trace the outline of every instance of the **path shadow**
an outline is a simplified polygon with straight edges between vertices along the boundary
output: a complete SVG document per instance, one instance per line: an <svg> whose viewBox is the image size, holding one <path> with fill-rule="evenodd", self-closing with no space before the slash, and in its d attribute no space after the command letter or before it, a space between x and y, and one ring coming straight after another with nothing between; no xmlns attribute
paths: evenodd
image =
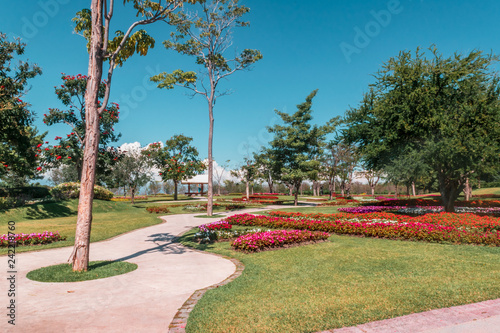
<svg viewBox="0 0 500 333"><path fill-rule="evenodd" d="M145 250L142 250L124 257L115 259L115 261L124 261L141 256L141 255L158 252L165 255L170 254L181 254L186 253L188 249L177 242L178 237L169 233L159 233L157 234L153 234L148 236L147 242L152 242L155 246Z"/></svg>

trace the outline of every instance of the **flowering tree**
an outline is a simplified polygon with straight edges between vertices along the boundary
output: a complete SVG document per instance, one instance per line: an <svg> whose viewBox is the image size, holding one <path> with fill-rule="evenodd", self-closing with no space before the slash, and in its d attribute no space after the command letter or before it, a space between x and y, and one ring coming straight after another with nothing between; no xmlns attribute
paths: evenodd
<svg viewBox="0 0 500 333"><path fill-rule="evenodd" d="M73 271L86 271L88 266L90 234L92 220L93 190L95 179L98 151L100 130L100 118L107 108L114 69L122 64L135 53L146 55L149 49L154 46L154 39L143 30L134 31L136 27L153 23L159 21L168 21L176 10L182 7L184 3L194 3L199 0L167 0L163 1L135 0L124 0L124 5L131 3L139 19L131 24L125 32L119 30L115 32L115 37L110 40L110 24L114 14L114 0L91 0L91 8L80 11L74 19L76 26L75 31L83 35L87 41L89 55L87 89L85 94L86 108L86 126L80 195L74 248L70 257ZM98 103L99 93L103 72L104 60L109 62L105 84L104 97L102 103Z"/></svg>
<svg viewBox="0 0 500 333"><path fill-rule="evenodd" d="M201 12L199 16L191 17L181 12L171 20L171 24L176 26L177 32L171 34L171 39L164 42L165 47L196 58L196 62L201 68L200 73L177 70L171 73L161 73L151 78L152 81L157 82L159 88L171 89L176 85L190 89L194 94L198 94L204 97L208 103L209 119L208 160L208 194L207 215L212 216L213 196L213 157L212 152L214 116L213 111L217 98L229 92L220 92L218 88L220 81L237 71L247 69L254 63L262 58L262 54L257 50L246 49L233 58L226 58L225 54L229 52L232 41L231 35L234 27L244 27L250 24L239 19L250 11L249 7L238 5L239 0L214 0L208 3L203 1L200 6Z"/></svg>
<svg viewBox="0 0 500 333"><path fill-rule="evenodd" d="M42 170L36 150L42 147L44 134L40 135L33 126L33 114L29 109L29 104L21 99L26 91L28 80L41 74L41 69L37 66L20 61L18 66L10 67L15 55L19 56L24 53L25 45L18 41L12 42L7 41L6 35L0 32L0 179L13 176L24 179L33 177Z"/></svg>
<svg viewBox="0 0 500 333"><path fill-rule="evenodd" d="M172 180L174 184L174 200L178 200L178 183L183 180L187 180L205 170L206 166L203 162L198 159L198 150L189 143L194 139L181 135L174 135L171 139L167 140L165 146L162 147L161 143L152 143L143 153L149 157L153 165L159 169L159 174L164 182Z"/></svg>
<svg viewBox="0 0 500 333"><path fill-rule="evenodd" d="M64 123L71 128L71 132L65 136L56 136L55 139L59 143L53 146L45 148L44 153L45 159L51 168L56 168L62 165L70 165L76 169L77 180L81 179L83 160L83 154L85 141L86 125L85 95L87 86L87 76L79 74L75 76L62 74L63 84L59 87L54 87L57 97L66 108L65 110L54 108L49 109L48 114L44 114L43 122L49 126L56 124ZM117 142L121 135L114 132L114 127L119 118L119 105L115 103L109 103L100 116L99 123L100 128L99 143L98 174L103 172L105 167L108 166L110 161L116 160L116 152L113 148L107 149L107 145L112 142ZM104 98L105 90L105 83L102 82L99 87L98 99ZM102 104L99 99L98 104Z"/></svg>

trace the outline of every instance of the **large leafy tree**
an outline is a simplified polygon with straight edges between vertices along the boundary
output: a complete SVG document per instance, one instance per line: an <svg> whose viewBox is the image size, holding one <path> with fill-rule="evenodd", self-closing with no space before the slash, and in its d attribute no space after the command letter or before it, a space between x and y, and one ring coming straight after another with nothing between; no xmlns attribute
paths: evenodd
<svg viewBox="0 0 500 333"><path fill-rule="evenodd" d="M312 115L312 101L318 91L316 89L307 97L305 102L297 106L298 110L294 114L290 115L284 112L275 111L281 118L284 124L282 125L278 124L268 129L270 133L274 133L274 137L270 143L269 156L273 159L274 173L280 177L278 179L294 190L295 196L294 204L298 205L298 195L300 187L303 181L307 179L317 179L319 171L320 163L316 157L321 154L322 144L327 133L333 131L333 125L337 118L332 119L328 124L323 126L311 125Z"/></svg>
<svg viewBox="0 0 500 333"><path fill-rule="evenodd" d="M152 172L147 158L142 153L140 148L125 152L121 155L113 170L113 178L117 184L129 188L131 195L131 203L134 204L135 195L140 188L148 183L152 178Z"/></svg>
<svg viewBox="0 0 500 333"><path fill-rule="evenodd" d="M480 51L473 51L466 55L456 54L448 58L444 57L432 46L429 58L419 49L415 52L404 51L384 64L382 68L375 76L376 80L370 92L366 94L359 108L347 111L347 122L349 126L346 135L350 141L358 144L365 160L376 169L389 165L395 160L410 154L416 159L426 164L437 176L443 204L446 211L454 212L454 202L464 187L467 179L471 174L483 174L498 165L500 157L500 91L499 80L492 67L497 61L497 57L485 54Z"/></svg>
<svg viewBox="0 0 500 333"><path fill-rule="evenodd" d="M30 110L29 105L23 98L26 92L29 80L42 73L39 67L20 60L14 65L15 57L23 55L26 45L18 41L9 41L4 33L0 33L0 179L11 177L24 180L35 177L41 169L39 158L36 149L41 148L45 134L40 135L33 125L34 115Z"/></svg>
<svg viewBox="0 0 500 333"><path fill-rule="evenodd" d="M173 180L174 185L174 200L178 200L178 185L182 180L186 180L202 172L206 167L204 163L198 158L198 151L191 143L193 138L182 135L176 135L165 142L165 147L158 143L151 144L144 152L152 162L154 166L158 168L163 181Z"/></svg>
<svg viewBox="0 0 500 333"><path fill-rule="evenodd" d="M138 0L124 0L124 5L131 3L136 13L137 19L124 31L118 29L115 33L115 37L111 37L112 32L110 26L114 13L114 0L91 0L91 8L79 11L74 19L76 26L75 31L85 37L89 54L88 77L85 96L86 110L86 124L80 195L74 248L70 258L74 272L87 270L89 259L89 253L90 233L92 220L93 190L95 179L97 159L99 151L100 119L108 105L113 74L116 67L121 65L134 54L146 55L149 49L154 47L154 39L143 30L135 30L138 27L160 21L168 21L176 10L182 7L184 3L194 3L199 0L170 0L160 1ZM104 62L108 61L108 66L105 84L104 98L98 104L100 86L102 81Z"/></svg>
<svg viewBox="0 0 500 333"><path fill-rule="evenodd" d="M171 89L176 85L190 89L194 93L202 96L207 100L209 115L208 164L208 194L207 215L212 216L213 196L213 155L212 151L214 118L213 111L217 98L228 93L228 91L219 91L219 85L221 80L238 71L246 69L263 57L258 50L245 49L239 54L234 57L226 57L231 50L233 27L247 27L250 23L239 20L243 15L249 12L249 8L238 4L239 0L214 0L210 2L201 2L199 15L190 16L182 12L178 13L170 22L176 26L177 31L171 34L171 39L163 43L167 49L171 49L183 54L195 57L197 63L201 68L198 72L177 70L170 73L163 72L151 78L151 80L158 83L158 87Z"/></svg>
<svg viewBox="0 0 500 333"><path fill-rule="evenodd" d="M70 133L62 136L56 136L55 139L59 143L48 148L44 153L45 158L49 165L54 168L58 168L64 165L68 165L76 169L77 181L81 180L85 139L86 123L85 96L87 85L88 76L79 74L75 76L62 74L63 84L59 87L55 87L55 93L66 109L51 108L47 114L44 114L44 122L49 126L56 124L67 124L70 128ZM115 103L109 103L100 116L99 121L99 154L97 168L98 175L103 175L107 167L111 166L112 162L116 158L114 149L109 149L108 145L113 142L117 142L121 135L114 132L114 128L119 118L119 105ZM98 98L98 104L102 104L100 100L104 97L106 87L104 82L99 85Z"/></svg>

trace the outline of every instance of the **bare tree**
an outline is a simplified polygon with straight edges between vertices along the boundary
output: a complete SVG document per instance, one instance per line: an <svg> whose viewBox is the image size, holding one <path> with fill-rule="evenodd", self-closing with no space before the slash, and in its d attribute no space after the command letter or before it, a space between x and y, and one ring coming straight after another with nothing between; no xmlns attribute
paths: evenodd
<svg viewBox="0 0 500 333"><path fill-rule="evenodd" d="M218 191L218 195L220 196L221 194L220 190L221 190L222 183L226 169L230 166L229 165L230 160L226 160L225 163L226 164L219 165L218 164L219 168L214 168L214 176Z"/></svg>

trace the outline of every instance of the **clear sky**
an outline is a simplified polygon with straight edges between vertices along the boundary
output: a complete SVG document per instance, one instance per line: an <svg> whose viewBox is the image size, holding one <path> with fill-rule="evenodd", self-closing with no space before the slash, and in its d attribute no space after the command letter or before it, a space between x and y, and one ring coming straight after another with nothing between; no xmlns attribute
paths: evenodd
<svg viewBox="0 0 500 333"><path fill-rule="evenodd" d="M445 56L455 52L464 53L477 49L500 54L500 0L467 1L461 0L394 0L390 1L366 0L333 1L245 0L241 2L252 9L244 18L252 23L250 27L235 29L233 44L239 51L246 48L259 49L265 57L248 72L238 72L222 83L221 89L231 89L233 94L219 98L215 107L214 158L221 163L230 158L232 166L237 166L246 155L270 140L266 127L277 122L274 109L292 113L312 90L320 89L313 102L314 122L320 124L358 104L376 72L384 62L402 50L414 50L419 46L426 48L434 43ZM172 30L165 23L156 23L145 28L157 41L156 47L145 57L135 55L114 72L111 100L121 105L121 119L115 129L123 135L118 145L137 141L144 145L157 141L164 141L174 134L192 136L202 158L207 157L208 115L206 102L200 95L191 99L183 88L159 90L149 81L149 77L160 72L178 69L195 70L194 59L167 50L160 44ZM90 7L90 1L74 0L2 1L0 15L0 30L12 37L20 37L27 44L25 57L42 67L43 75L31 81L31 89L26 98L37 115L36 124L40 131L49 131L47 138L54 144L53 138L68 133L69 129L63 125L48 127L43 124L41 117L49 107L60 107L53 88L61 84L61 74L86 74L88 61L84 39L72 32L74 26L70 20L78 10ZM116 0L117 8L111 28L125 30L134 18L133 12L122 7L122 1Z"/></svg>

